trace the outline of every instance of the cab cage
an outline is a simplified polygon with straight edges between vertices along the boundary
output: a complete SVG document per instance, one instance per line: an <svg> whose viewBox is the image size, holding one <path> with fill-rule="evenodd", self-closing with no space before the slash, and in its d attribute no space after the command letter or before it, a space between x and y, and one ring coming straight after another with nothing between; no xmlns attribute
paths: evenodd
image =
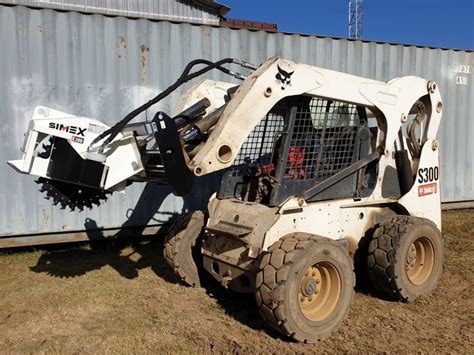
<svg viewBox="0 0 474 355"><path fill-rule="evenodd" d="M369 129L365 107L343 102L308 96L285 97L259 123L249 135L243 144L232 166L225 172L218 198L233 197L252 202L257 202L274 206L280 204L289 197L304 194L305 198L310 201L348 197L360 198L363 191L365 194L375 186L376 164L371 164L379 157L374 155L376 133ZM347 169L358 162L354 169ZM321 188L315 190L316 185Z"/></svg>

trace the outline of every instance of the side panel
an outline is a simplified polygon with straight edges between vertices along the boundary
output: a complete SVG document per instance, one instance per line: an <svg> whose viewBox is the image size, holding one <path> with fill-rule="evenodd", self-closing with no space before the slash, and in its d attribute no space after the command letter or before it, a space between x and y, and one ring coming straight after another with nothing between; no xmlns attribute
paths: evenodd
<svg viewBox="0 0 474 355"><path fill-rule="evenodd" d="M433 149L434 144L434 140L428 140L423 147L420 163L416 175L415 182L410 191L398 201L403 206L415 216L427 218L435 222L437 226L441 231L441 211L439 207L440 203L440 187L442 183L442 178L439 172L439 164L438 149Z"/></svg>
<svg viewBox="0 0 474 355"><path fill-rule="evenodd" d="M377 206L366 206L361 204L357 207L352 199L345 199L341 200L316 202L301 206L301 208L297 208L298 204L296 197L283 205L280 210L281 216L267 233L264 240L263 249L265 250L283 236L292 233L300 232L309 233L326 237L335 240L344 239L348 242L349 250L353 254L357 248L360 240L365 234L368 229L385 218L393 214L388 207L389 200L386 205L382 203Z"/></svg>

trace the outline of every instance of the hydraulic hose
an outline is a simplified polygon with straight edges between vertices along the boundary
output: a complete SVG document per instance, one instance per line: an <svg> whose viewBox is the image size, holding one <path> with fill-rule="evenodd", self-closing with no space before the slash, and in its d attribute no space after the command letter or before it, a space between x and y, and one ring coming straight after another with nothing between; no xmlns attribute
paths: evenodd
<svg viewBox="0 0 474 355"><path fill-rule="evenodd" d="M235 63L247 68L254 69L257 67L232 58L226 58L216 62L212 62L204 59L199 59L191 61L186 67L176 82L155 97L126 115L122 120L95 138L93 142L89 146L89 150L95 144L106 137L108 137L101 145L100 150L102 150L105 145L109 144L126 125L129 122L138 115L146 110L166 97L183 84L213 69L217 69L229 75L231 75L240 79L244 79L245 77L221 66L225 64ZM207 66L191 74L188 74L194 66L200 64L203 64Z"/></svg>

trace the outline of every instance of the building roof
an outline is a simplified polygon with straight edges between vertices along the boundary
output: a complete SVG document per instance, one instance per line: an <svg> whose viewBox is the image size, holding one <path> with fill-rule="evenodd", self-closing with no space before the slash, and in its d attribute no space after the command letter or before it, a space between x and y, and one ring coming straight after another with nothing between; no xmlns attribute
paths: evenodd
<svg viewBox="0 0 474 355"><path fill-rule="evenodd" d="M231 8L225 5L219 3L212 0L191 0L191 1L195 6L200 7L208 8L209 9L214 10L222 17L224 17L231 9Z"/></svg>
<svg viewBox="0 0 474 355"><path fill-rule="evenodd" d="M143 18L159 20L164 20L202 24L219 25L220 20L230 11L230 8L213 0L146 0L124 1L88 0L0 0L0 4L28 6L34 8L46 8L64 11L75 11L83 13L98 14L102 14L112 16L122 16L132 18Z"/></svg>

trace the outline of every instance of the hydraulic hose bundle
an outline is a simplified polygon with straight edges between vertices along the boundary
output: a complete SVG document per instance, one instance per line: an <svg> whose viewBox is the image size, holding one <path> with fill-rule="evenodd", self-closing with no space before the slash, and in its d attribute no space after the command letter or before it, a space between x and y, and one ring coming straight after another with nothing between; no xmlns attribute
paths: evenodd
<svg viewBox="0 0 474 355"><path fill-rule="evenodd" d="M89 151L98 142L104 138L108 137L101 145L99 149L99 153L103 152L103 147L110 143L123 128L135 117L160 101L165 98L183 84L213 69L217 69L226 74L241 80L245 80L245 77L222 66L225 64L236 64L248 69L256 70L258 67L249 63L232 58L227 58L214 62L203 59L192 60L186 67L176 82L155 97L126 115L123 119L109 129L100 134L89 146ZM205 67L195 72L190 74L191 69L197 65L206 65Z"/></svg>

